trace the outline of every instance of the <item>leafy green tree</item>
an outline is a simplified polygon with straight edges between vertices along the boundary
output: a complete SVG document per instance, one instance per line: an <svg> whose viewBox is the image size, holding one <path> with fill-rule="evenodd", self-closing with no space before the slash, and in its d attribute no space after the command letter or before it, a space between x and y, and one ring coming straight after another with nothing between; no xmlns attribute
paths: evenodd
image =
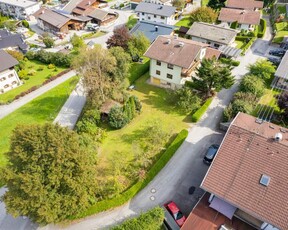
<svg viewBox="0 0 288 230"><path fill-rule="evenodd" d="M113 73L115 73L117 66L116 58L109 51L109 50L102 48L99 44L92 49L88 50L84 49L80 50L78 57L73 62L73 66L82 77L83 75L83 80L84 86L88 94L88 99L91 104L99 108L107 99L111 98L112 93L114 89L118 88L118 82L113 81Z"/></svg>
<svg viewBox="0 0 288 230"><path fill-rule="evenodd" d="M117 129L119 129L123 127L127 124L128 124L129 120L128 115L127 117L127 112L125 113L123 108L119 106L115 106L110 110L109 115L109 125L114 128Z"/></svg>
<svg viewBox="0 0 288 230"><path fill-rule="evenodd" d="M20 62L21 61L23 61L24 57L24 56L21 52L14 50L7 50L6 52L8 53Z"/></svg>
<svg viewBox="0 0 288 230"><path fill-rule="evenodd" d="M200 7L195 10L191 12L190 18L192 23L197 22L201 22L212 23L216 22L216 21L218 17L218 13L214 11L214 10L209 7Z"/></svg>
<svg viewBox="0 0 288 230"><path fill-rule="evenodd" d="M178 9L176 10L181 10L185 7L186 3L186 0L172 0L172 6L176 7Z"/></svg>
<svg viewBox="0 0 288 230"><path fill-rule="evenodd" d="M76 34L77 33L74 33L71 39L71 43L73 46L73 48L77 48L76 49L84 47L85 45L84 39Z"/></svg>
<svg viewBox="0 0 288 230"><path fill-rule="evenodd" d="M140 57L144 54L150 45L150 41L149 40L143 33L138 33L140 34L135 35L134 34L128 42L128 52L129 52L131 56L133 61L138 61Z"/></svg>
<svg viewBox="0 0 288 230"><path fill-rule="evenodd" d="M246 75L242 80L240 84L240 90L243 92L249 92L257 96L257 97L261 97L263 95L265 88L264 83L262 79L257 77L258 76L250 75Z"/></svg>
<svg viewBox="0 0 288 230"><path fill-rule="evenodd" d="M251 75L254 75L258 77L263 79L264 80L268 80L274 75L275 71L275 66L270 62L266 60L262 59L263 60L259 60L254 64L250 64L248 67L248 69Z"/></svg>
<svg viewBox="0 0 288 230"><path fill-rule="evenodd" d="M46 48L50 48L54 46L54 40L50 37L48 36L43 38L43 42L46 47Z"/></svg>
<svg viewBox="0 0 288 230"><path fill-rule="evenodd" d="M141 215L137 217L126 221L122 224L118 226L112 228L112 230L144 230L142 229L149 230L160 230L164 228L162 228L164 217L164 211L161 207L156 207L152 209L145 213L139 214Z"/></svg>
<svg viewBox="0 0 288 230"><path fill-rule="evenodd" d="M15 217L22 215L27 216L32 220L38 223L43 224L59 222L86 209L89 205L94 196L94 192L96 188L95 178L96 154L89 152L87 147L76 133L58 125L46 124L42 126L36 125L18 126L13 132L11 139L11 145L10 150L6 155L9 161L6 168L1 173L2 178L8 189L2 198L6 205L7 211Z"/></svg>
<svg viewBox="0 0 288 230"><path fill-rule="evenodd" d="M223 6L224 8L225 4L226 0L209 0L209 1L207 5L207 6L215 10L220 10Z"/></svg>
<svg viewBox="0 0 288 230"><path fill-rule="evenodd" d="M198 90L204 93L207 97L211 96L213 91L219 92L222 88L230 88L234 83L234 77L231 72L231 67L221 63L214 58L211 59L203 59L201 65L198 69L197 67L196 76L198 77L193 78L193 81L192 86L196 88Z"/></svg>

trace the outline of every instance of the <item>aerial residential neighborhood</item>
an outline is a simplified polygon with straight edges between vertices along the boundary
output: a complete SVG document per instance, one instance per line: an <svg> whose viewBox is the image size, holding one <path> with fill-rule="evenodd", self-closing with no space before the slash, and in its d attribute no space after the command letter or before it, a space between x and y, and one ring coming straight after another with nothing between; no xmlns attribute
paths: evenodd
<svg viewBox="0 0 288 230"><path fill-rule="evenodd" d="M105 229L120 230L161 229L184 230L288 230L288 32L288 2L284 0L109 0L0 0L0 230L79 230Z"/></svg>

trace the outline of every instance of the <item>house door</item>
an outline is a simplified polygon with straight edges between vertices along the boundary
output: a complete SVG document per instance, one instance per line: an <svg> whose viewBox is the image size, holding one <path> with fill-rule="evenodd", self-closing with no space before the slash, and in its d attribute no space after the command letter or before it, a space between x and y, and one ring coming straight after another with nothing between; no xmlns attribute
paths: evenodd
<svg viewBox="0 0 288 230"><path fill-rule="evenodd" d="M161 84L161 80L157 78L152 77L152 83L156 85L160 85Z"/></svg>

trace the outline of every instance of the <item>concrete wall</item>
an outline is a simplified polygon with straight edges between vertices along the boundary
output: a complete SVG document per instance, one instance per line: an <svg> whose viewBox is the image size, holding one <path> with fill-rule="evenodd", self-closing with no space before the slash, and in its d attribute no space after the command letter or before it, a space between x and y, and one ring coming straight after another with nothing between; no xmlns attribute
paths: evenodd
<svg viewBox="0 0 288 230"><path fill-rule="evenodd" d="M21 82L15 70L13 69L8 69L1 72L0 73L0 94L8 91L21 85Z"/></svg>

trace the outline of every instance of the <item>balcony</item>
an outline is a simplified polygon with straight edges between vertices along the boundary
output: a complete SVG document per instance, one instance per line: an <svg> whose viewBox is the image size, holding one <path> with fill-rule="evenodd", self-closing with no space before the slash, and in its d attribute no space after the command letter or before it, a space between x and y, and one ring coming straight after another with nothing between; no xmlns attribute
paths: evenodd
<svg viewBox="0 0 288 230"><path fill-rule="evenodd" d="M181 77L185 78L190 77L191 77L193 73L194 73L196 69L199 65L201 61L200 60L198 61L194 61L194 62L189 69L186 69L182 68L181 75Z"/></svg>

